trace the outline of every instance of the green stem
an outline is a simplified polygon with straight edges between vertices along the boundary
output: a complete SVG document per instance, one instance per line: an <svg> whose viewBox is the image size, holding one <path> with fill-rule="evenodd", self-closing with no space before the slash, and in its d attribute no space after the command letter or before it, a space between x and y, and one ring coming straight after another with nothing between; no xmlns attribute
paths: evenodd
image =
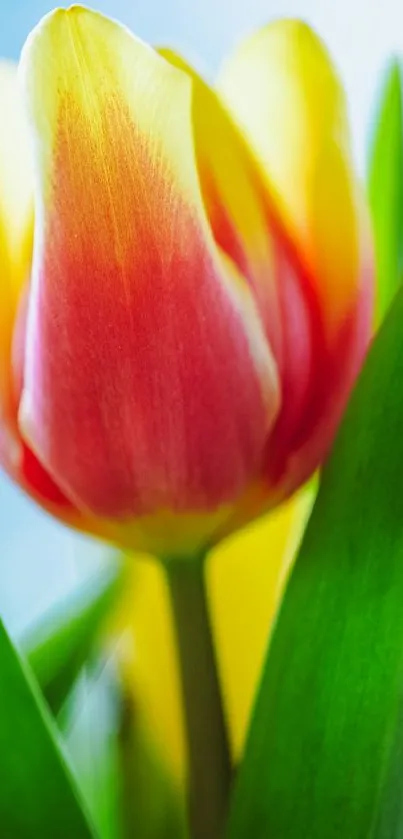
<svg viewBox="0 0 403 839"><path fill-rule="evenodd" d="M227 811L231 779L231 768L230 753L219 685L214 647L211 632L206 596L203 561L199 559L182 559L172 558L165 564L170 592L180 666L188 752L189 812L192 839L222 839Z"/></svg>

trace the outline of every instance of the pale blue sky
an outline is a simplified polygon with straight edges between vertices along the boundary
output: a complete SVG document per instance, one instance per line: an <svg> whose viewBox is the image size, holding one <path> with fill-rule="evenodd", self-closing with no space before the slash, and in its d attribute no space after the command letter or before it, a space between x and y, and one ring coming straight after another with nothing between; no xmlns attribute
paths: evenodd
<svg viewBox="0 0 403 839"><path fill-rule="evenodd" d="M356 154L362 168L370 109L378 72L392 51L403 51L403 6L399 0L325 0L122 0L115 2L106 0L95 4L99 9L121 19L141 37L154 43L168 43L180 48L208 74L213 75L225 53L243 33L273 17L282 16L296 16L304 18L314 25L326 40L340 68L350 99ZM66 531L41 513L4 479L0 478L0 614L13 631L28 623L75 581L79 572L89 573L100 550L88 542ZM0 13L0 55L17 59L26 36L41 16L53 7L52 2L23 0L2 1Z"/></svg>

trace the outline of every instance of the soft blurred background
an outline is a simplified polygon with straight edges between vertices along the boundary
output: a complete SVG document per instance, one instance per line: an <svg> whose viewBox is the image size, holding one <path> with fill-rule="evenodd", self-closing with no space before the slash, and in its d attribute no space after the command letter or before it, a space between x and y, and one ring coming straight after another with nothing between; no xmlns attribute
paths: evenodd
<svg viewBox="0 0 403 839"><path fill-rule="evenodd" d="M403 6L396 0L291 0L146 0L98 0L96 8L123 21L142 38L156 44L172 45L183 53L211 80L226 54L245 33L271 19L280 16L297 16L307 20L324 37L338 66L348 93L356 159L362 175L365 171L372 110L380 74L391 53L403 51ZM89 539L73 534L51 520L28 500L0 472L0 616L13 637L20 639L21 635L86 578L93 578L95 569L109 561L109 551ZM107 734L108 703L104 693L91 693L88 688L89 676L86 672L79 685L75 699L79 717L87 716L87 722L68 727L75 766L81 780L86 776L86 800L90 805L96 794L103 812L95 814L98 824L112 822L106 810L110 799L102 794L102 783L108 784L106 776L100 780L99 731L103 727ZM53 5L49 0L14 0L0 3L0 56L17 61L24 42L30 30ZM241 598L231 597L226 589L227 606L234 614L230 627L235 647L244 657L242 665L251 671L240 679L238 657L227 658L239 681L239 688L252 682L252 670L256 669L265 641L263 633L254 657L245 654L246 642L240 607ZM170 678L159 661L160 671L153 680L154 656L150 656L149 690L158 692L164 679L165 737L175 721L170 718L170 700L166 693ZM255 620L266 629L269 606L266 591L258 609L254 599L252 606ZM162 623L160 629L156 626L150 649L167 647ZM91 743L83 751L83 731L91 729L91 718L97 730L97 737L91 732ZM149 776L135 778L141 790L150 787ZM152 810L145 812L145 820L157 812L153 786ZM287 524L287 513L280 522L279 543L282 547L282 531ZM144 608L159 610L158 599L149 601ZM243 693L239 700L244 712L249 698ZM107 826L101 836L116 836ZM146 801L148 796L139 794L137 802ZM95 764L99 770L95 782L93 770ZM143 623L147 624L147 615L142 614ZM177 738L171 740L177 751Z"/></svg>
<svg viewBox="0 0 403 839"><path fill-rule="evenodd" d="M341 0L337 3L325 0L187 0L98 0L97 8L122 20L141 37L154 43L171 44L182 50L208 76L213 77L227 51L247 31L276 16L299 16L314 25L327 42L338 65L348 91L356 156L360 169L364 172L371 112L374 95L379 82L379 73L391 52L403 50L403 7L398 0ZM64 593L77 583L78 578L92 573L96 565L103 561L104 549L87 540L68 532L34 507L4 478L0 475L0 613L9 629L18 634ZM0 55L17 61L26 36L41 16L54 6L49 0L13 0L12 4L2 2L0 14Z"/></svg>

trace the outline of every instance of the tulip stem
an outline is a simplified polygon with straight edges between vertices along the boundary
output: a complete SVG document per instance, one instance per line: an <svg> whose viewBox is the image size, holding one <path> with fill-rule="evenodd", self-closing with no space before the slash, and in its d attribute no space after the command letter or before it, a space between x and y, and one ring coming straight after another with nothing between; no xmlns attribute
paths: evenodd
<svg viewBox="0 0 403 839"><path fill-rule="evenodd" d="M188 755L188 802L191 839L222 839L227 812L232 773L229 744L223 710L213 641L211 631L206 595L204 562L200 559L188 560L173 558L166 563L166 568L176 635L181 677Z"/></svg>

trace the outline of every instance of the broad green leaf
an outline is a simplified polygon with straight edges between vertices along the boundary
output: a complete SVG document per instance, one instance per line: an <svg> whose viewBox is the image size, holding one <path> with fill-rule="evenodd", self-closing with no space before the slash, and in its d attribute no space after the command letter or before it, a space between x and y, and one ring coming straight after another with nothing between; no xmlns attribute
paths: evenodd
<svg viewBox="0 0 403 839"><path fill-rule="evenodd" d="M403 748L403 392L403 290L398 294L371 350L322 479L318 497L280 608L264 671L250 733L233 798L228 835L232 839L399 839L403 836L402 808Z"/></svg>
<svg viewBox="0 0 403 839"><path fill-rule="evenodd" d="M65 700L79 672L97 641L97 634L121 591L124 578L123 563L116 561L93 577L42 619L38 625L25 634L21 645L53 712L57 713Z"/></svg>
<svg viewBox="0 0 403 839"><path fill-rule="evenodd" d="M399 60L393 60L387 72L376 109L369 159L368 180L368 188L374 236L377 284L377 318L379 323L387 310L402 279L403 259L403 124L402 101L402 72Z"/></svg>
<svg viewBox="0 0 403 839"><path fill-rule="evenodd" d="M76 791L76 787L61 752L55 727L43 702L31 673L17 654L2 624L0 623L0 834L5 839L82 839L95 838Z"/></svg>

